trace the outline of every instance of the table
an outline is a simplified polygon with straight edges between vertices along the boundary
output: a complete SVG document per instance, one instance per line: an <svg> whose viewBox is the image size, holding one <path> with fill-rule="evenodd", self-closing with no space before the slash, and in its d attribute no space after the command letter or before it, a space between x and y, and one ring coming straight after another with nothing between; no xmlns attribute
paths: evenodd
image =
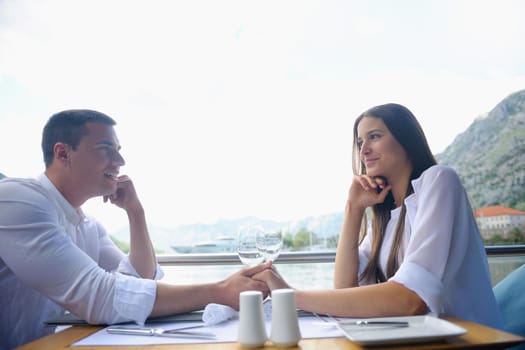
<svg viewBox="0 0 525 350"><path fill-rule="evenodd" d="M450 318L446 319L468 330L467 334L458 337L452 338L445 342L383 347L377 346L366 348L352 342L343 337L336 338L306 339L301 340L298 347L288 349L316 350L321 349L348 350L359 349L370 349L375 350L386 349L390 350L401 349L478 349L482 348L503 349L513 345L525 343L525 338L509 333L501 331L471 322ZM242 349L238 343L189 344L141 346L84 347L72 348L69 345L97 331L102 327L94 326L74 326L59 332L42 338L17 348L19 350L70 350L74 349L85 350L162 350L170 349L175 350L196 350L201 349L234 350ZM282 349L273 346L269 341L264 348L265 350L276 349Z"/></svg>

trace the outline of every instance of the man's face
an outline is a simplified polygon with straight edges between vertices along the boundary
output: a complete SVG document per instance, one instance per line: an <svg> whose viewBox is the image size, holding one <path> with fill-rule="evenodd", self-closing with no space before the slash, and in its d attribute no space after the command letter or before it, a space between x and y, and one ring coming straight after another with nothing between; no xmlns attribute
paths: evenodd
<svg viewBox="0 0 525 350"><path fill-rule="evenodd" d="M93 122L86 124L87 134L83 136L76 150L70 150L70 174L73 178L77 191L83 195L87 199L98 196L111 194L115 192L117 188L117 177L119 173L120 166L124 166L125 162L119 152L120 145L112 126L100 123Z"/></svg>

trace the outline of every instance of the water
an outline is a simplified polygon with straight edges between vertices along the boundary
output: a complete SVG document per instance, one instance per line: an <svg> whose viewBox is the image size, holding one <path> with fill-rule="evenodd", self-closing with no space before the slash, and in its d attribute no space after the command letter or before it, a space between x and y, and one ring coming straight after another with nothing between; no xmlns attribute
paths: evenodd
<svg viewBox="0 0 525 350"><path fill-rule="evenodd" d="M264 256L266 261L270 260L275 261L279 255L280 253L280 247L272 249L267 247L265 250Z"/></svg>
<svg viewBox="0 0 525 350"><path fill-rule="evenodd" d="M489 268L491 276L492 284L494 286L510 273L525 263L525 256L493 256L489 258Z"/></svg>
<svg viewBox="0 0 525 350"><path fill-rule="evenodd" d="M238 236L238 245L237 252L240 259L242 263L248 266L253 266L258 264L264 261L265 245L265 239L264 232L261 228L254 226L247 226L240 228Z"/></svg>
<svg viewBox="0 0 525 350"><path fill-rule="evenodd" d="M310 289L318 289L333 288L333 275L334 263L282 264L277 263L276 266L279 272L291 287L305 290ZM224 279L245 267L239 264L237 265L208 265L190 266L186 265L180 266L162 266L165 273L163 281L171 283L182 284L207 283L219 281ZM199 273L195 273L198 269Z"/></svg>
<svg viewBox="0 0 525 350"><path fill-rule="evenodd" d="M305 290L312 289L320 289L333 288L334 263L315 263L283 264L277 263L276 266L278 270L283 277L292 287ZM187 284L215 282L226 278L245 266L238 264L236 265L208 265L190 266L186 265L180 266L162 266L165 273L164 281L179 284ZM497 256L493 257L489 257L489 267L493 286L503 279L506 275L525 263L525 256L514 256L502 257ZM199 273L195 273L198 269Z"/></svg>
<svg viewBox="0 0 525 350"><path fill-rule="evenodd" d="M238 255L242 263L247 266L254 266L264 261L264 256L262 252L260 251L243 250L239 250Z"/></svg>
<svg viewBox="0 0 525 350"><path fill-rule="evenodd" d="M282 235L280 231L276 232L265 233L264 246L264 251L265 259L274 261L279 255L280 251L282 247Z"/></svg>

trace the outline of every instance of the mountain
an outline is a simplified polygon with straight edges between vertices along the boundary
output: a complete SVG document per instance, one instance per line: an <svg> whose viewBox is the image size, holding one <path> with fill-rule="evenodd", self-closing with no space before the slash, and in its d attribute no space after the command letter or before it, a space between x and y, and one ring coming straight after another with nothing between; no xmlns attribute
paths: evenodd
<svg viewBox="0 0 525 350"><path fill-rule="evenodd" d="M268 230L281 230L285 233L290 232L293 236L302 229L306 229L311 232L315 232L317 238L324 240L339 234L342 221L342 213L336 213L319 216L307 217L299 220L291 221L276 221L260 219L255 217L245 217L237 219L221 220L211 224L204 224L200 223L187 225L181 225L174 228L159 227L154 225L148 225L151 236L156 248L162 250L172 253L172 246L187 246L193 243L214 240L220 237L232 237L236 238L239 227L250 225L254 225L263 227ZM129 241L129 232L127 227L111 234L116 238L122 241Z"/></svg>
<svg viewBox="0 0 525 350"><path fill-rule="evenodd" d="M490 205L501 205L525 211L525 89L510 95L499 103L487 114L478 118L468 127L466 131L458 135L451 145L447 147L443 153L436 155L438 162L449 165L457 171L466 189L474 209Z"/></svg>
<svg viewBox="0 0 525 350"><path fill-rule="evenodd" d="M466 189L474 209L496 204L525 211L525 89L512 94L503 100L485 115L478 118L441 153L436 155L438 162L453 167L458 173ZM235 237L239 227L250 224L259 225L269 229L279 229L294 234L304 229L315 233L320 240L325 240L338 235L342 224L343 212L319 216L307 217L296 221L280 222L249 217L229 220L221 220L212 224L201 224L183 225L173 228L165 228L149 225L150 232L156 248L172 253L171 245L190 245L195 242L213 240L223 236ZM113 234L120 240L129 241L127 228Z"/></svg>

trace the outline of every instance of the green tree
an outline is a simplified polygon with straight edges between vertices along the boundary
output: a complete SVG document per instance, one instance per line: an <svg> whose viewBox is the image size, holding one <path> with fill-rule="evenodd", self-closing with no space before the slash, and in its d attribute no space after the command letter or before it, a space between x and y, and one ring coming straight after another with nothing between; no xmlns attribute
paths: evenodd
<svg viewBox="0 0 525 350"><path fill-rule="evenodd" d="M111 235L110 236L111 239L119 249L125 253L129 253L129 248L130 250L129 243L122 241Z"/></svg>
<svg viewBox="0 0 525 350"><path fill-rule="evenodd" d="M513 244L524 244L525 238L521 231L518 227L514 227L508 234L508 237L509 241Z"/></svg>
<svg viewBox="0 0 525 350"><path fill-rule="evenodd" d="M485 239L485 245L501 245L505 244L503 236L500 234L496 233L492 235L487 239Z"/></svg>
<svg viewBox="0 0 525 350"><path fill-rule="evenodd" d="M336 248L338 243L339 237L339 235L332 235L334 236L329 236L327 239L327 248Z"/></svg>
<svg viewBox="0 0 525 350"><path fill-rule="evenodd" d="M283 237L283 246L285 249L289 249L293 248L293 237L291 233L289 232L287 232Z"/></svg>
<svg viewBox="0 0 525 350"><path fill-rule="evenodd" d="M318 243L318 241L317 237L315 233L307 230L306 228L302 228L295 236L293 242L293 246L294 250L304 250L304 248L311 246L309 245L314 245Z"/></svg>
<svg viewBox="0 0 525 350"><path fill-rule="evenodd" d="M120 250L127 254L128 252L129 254L130 246L128 242L122 241L115 237L111 235L110 234L110 238ZM155 253L158 254L165 254L166 252L164 250L158 249L154 247Z"/></svg>
<svg viewBox="0 0 525 350"><path fill-rule="evenodd" d="M484 240L485 245L518 245L525 244L525 235L521 231L519 227L515 227L509 231L506 237L503 237L500 233L495 233L487 239Z"/></svg>
<svg viewBox="0 0 525 350"><path fill-rule="evenodd" d="M521 202L519 202L519 203L515 205L515 209L522 211L525 211L525 201Z"/></svg>

